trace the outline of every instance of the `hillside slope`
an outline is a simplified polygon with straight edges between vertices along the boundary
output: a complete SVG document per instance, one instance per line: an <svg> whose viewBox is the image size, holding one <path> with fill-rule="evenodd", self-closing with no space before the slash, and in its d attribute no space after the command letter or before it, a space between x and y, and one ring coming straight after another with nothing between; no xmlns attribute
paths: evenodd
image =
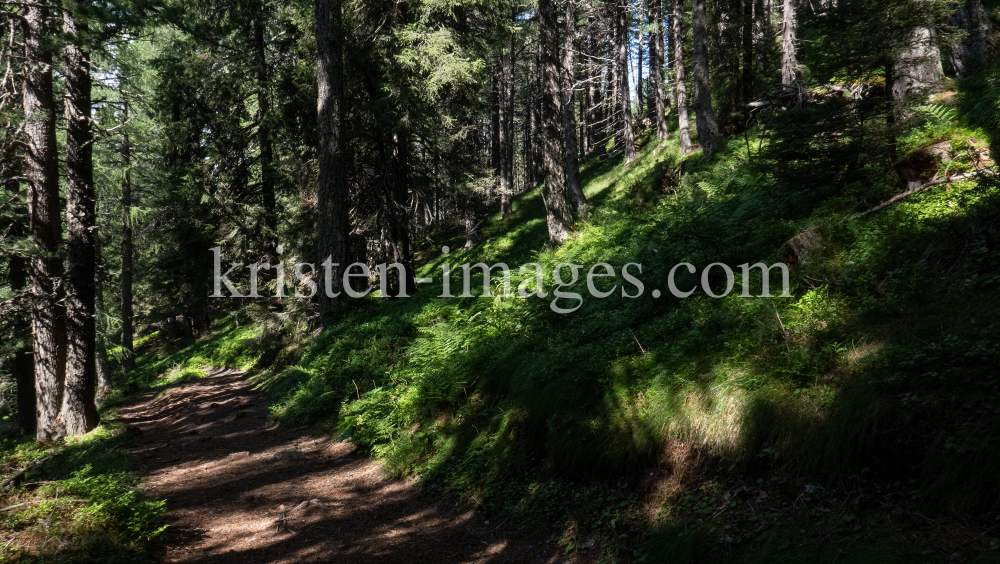
<svg viewBox="0 0 1000 564"><path fill-rule="evenodd" d="M620 162L586 162L584 177L589 204L573 238L559 249L546 249L544 210L537 189L516 197L513 218L483 223L488 242L463 251L464 235L441 234L420 251L420 276L436 278L407 300L370 297L349 303L338 326L303 340L304 327L268 323L233 328L225 322L215 337L161 361L142 359L150 373L170 362L256 368L258 382L273 395L272 416L289 424L313 424L371 450L394 476L415 475L427 487L502 518L549 527L564 550L610 561L733 562L811 561L827 554L831 561L977 561L996 554L999 453L995 431L1000 421L997 313L999 184L986 174L932 186L871 214L863 213L900 194L900 179L923 182L992 167L987 146L999 91L983 76L925 109L914 109L894 168L862 146L854 162L841 160L844 141L804 126L835 110L835 99L770 116L708 163L697 153L681 158L674 139L659 145L645 133L638 160L625 169ZM453 265L452 294L461 292L460 263L510 264L513 289L527 279L516 267L533 262L544 267L549 293L556 265L641 264L642 296L588 296L585 275L563 290L583 294L583 305L571 314L555 313L548 298L502 297L494 275L494 297L441 298L441 265ZM698 275L677 274L679 288L695 287L708 264L774 263L789 256L782 245L802 232L808 242L791 274L791 297L744 297L739 274L732 294L716 300L700 290L687 299L672 298L665 283L673 264L692 262ZM710 281L716 293L726 285L717 267ZM759 274L748 290L761 294Z"/></svg>

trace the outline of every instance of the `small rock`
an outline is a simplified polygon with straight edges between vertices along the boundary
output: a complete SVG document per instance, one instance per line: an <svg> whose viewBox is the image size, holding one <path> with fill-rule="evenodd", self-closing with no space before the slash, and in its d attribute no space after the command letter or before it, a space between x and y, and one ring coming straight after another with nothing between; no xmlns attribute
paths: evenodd
<svg viewBox="0 0 1000 564"><path fill-rule="evenodd" d="M272 460L300 459L305 458L304 454L296 450L290 449L280 451L272 456Z"/></svg>

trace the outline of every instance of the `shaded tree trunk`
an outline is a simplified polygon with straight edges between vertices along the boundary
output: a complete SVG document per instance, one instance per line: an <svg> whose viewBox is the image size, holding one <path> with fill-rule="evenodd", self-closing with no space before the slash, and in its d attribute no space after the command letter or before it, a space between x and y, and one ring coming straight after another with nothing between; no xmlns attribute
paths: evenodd
<svg viewBox="0 0 1000 564"><path fill-rule="evenodd" d="M795 82L797 74L796 48L795 44L796 38L796 0L784 0L783 9L782 50L782 64L781 68L782 80L782 85L789 86Z"/></svg>
<svg viewBox="0 0 1000 564"><path fill-rule="evenodd" d="M15 327L16 333L15 338L24 339L23 345L14 353L11 369L17 388L18 429L21 436L35 435L37 426L36 415L36 400L34 370L32 355L31 324L29 319L22 318L17 320ZM11 291L16 295L25 291L28 285L28 263L20 254L11 254L8 265L8 280ZM17 238L23 237L26 233L25 218L18 218L12 225L10 235ZM20 192L19 181L9 179L6 183L6 190L13 195Z"/></svg>
<svg viewBox="0 0 1000 564"><path fill-rule="evenodd" d="M634 134L632 128L632 116L628 76L629 54L628 49L627 6L624 0L615 0L615 12L614 16L615 30L617 109L620 113L621 127L615 134L616 144L616 150L624 154L625 165L629 164L636 157Z"/></svg>
<svg viewBox="0 0 1000 564"><path fill-rule="evenodd" d="M120 309L122 326L121 331L121 345L123 352L122 368L126 376L135 370L134 344L133 307L133 234L132 221L131 144L128 132L124 129L121 138L121 153L123 162L124 172L122 183L122 197L121 202L122 218L121 265L120 286L121 304ZM126 100L123 112L123 123L128 121L129 105Z"/></svg>
<svg viewBox="0 0 1000 564"><path fill-rule="evenodd" d="M712 105L709 75L709 68L705 0L693 0L692 6L693 32L693 40L694 48L693 53L695 96L696 124L699 140L705 157L711 157L720 144L721 140Z"/></svg>
<svg viewBox="0 0 1000 564"><path fill-rule="evenodd" d="M538 0L539 20L540 68L543 84L540 94L542 102L542 133L541 138L545 184L541 193L546 211L549 240L554 245L562 244L568 237L573 223L573 211L565 180L564 132L562 122L561 94L559 60L559 42L555 7L553 0Z"/></svg>
<svg viewBox="0 0 1000 564"><path fill-rule="evenodd" d="M588 83L588 117L587 122L589 143L599 158L603 159L606 154L606 146L607 140L604 134L604 114L603 110L604 102L603 94L604 88L604 67L597 58L601 50L598 46L600 42L596 36L598 27L594 23L594 19L591 15L589 42L589 55L595 58L589 58L587 65L589 78Z"/></svg>
<svg viewBox="0 0 1000 564"><path fill-rule="evenodd" d="M649 93L650 98L649 105L651 110L654 114L654 123L658 140L665 140L668 136L668 130L666 121L663 82L664 53L663 32L663 11L662 0L648 0L647 18L652 30L649 35L650 84Z"/></svg>
<svg viewBox="0 0 1000 564"><path fill-rule="evenodd" d="M743 118L743 123L741 129L746 127L751 117L749 104L753 101L754 85L754 74L753 70L754 64L753 33L754 29L753 0L742 0L742 81L741 103Z"/></svg>
<svg viewBox="0 0 1000 564"><path fill-rule="evenodd" d="M689 121L685 80L686 80L685 69L683 59L683 36L681 32L682 12L682 0L674 0L674 6L672 22L675 56L674 60L675 70L675 78L676 100L678 111L680 146L680 154L685 156L692 148L689 129Z"/></svg>
<svg viewBox="0 0 1000 564"><path fill-rule="evenodd" d="M508 71L506 78L505 102L507 106L506 121L507 140L504 148L505 152L508 190L501 194L501 215L503 219L509 218L512 212L512 197L515 187L514 151L515 143L515 106L516 84L516 56L515 33L510 36L510 51ZM512 19L516 19L516 13L512 15Z"/></svg>
<svg viewBox="0 0 1000 564"><path fill-rule="evenodd" d="M500 85L502 81L502 54L494 64L492 75L491 97L490 101L491 111L491 166L496 177L498 189L503 177L501 166L502 153L501 136L502 111L500 101ZM487 188L487 200L492 199L492 183Z"/></svg>
<svg viewBox="0 0 1000 564"><path fill-rule="evenodd" d="M638 35L637 64L636 72L637 78L637 86L636 90L637 98L636 115L642 118L645 114L645 106L643 86L643 67L644 55L643 34L641 28ZM641 16L639 20L641 27Z"/></svg>
<svg viewBox="0 0 1000 564"><path fill-rule="evenodd" d="M254 36L254 44L257 67L258 124L258 138L260 146L261 192L265 231L264 236L264 252L265 260L273 265L279 262L277 250L277 205L276 201L273 147L269 116L271 105L264 35L265 31L263 22L258 22L255 27ZM273 277L277 278L277 271L273 270Z"/></svg>
<svg viewBox="0 0 1000 564"><path fill-rule="evenodd" d="M96 260L96 195L93 177L93 136L91 126L91 83L89 50L81 44L87 33L86 24L76 24L71 10L63 10L64 31L71 37L63 52L65 87L67 198L67 264L66 289L68 350L64 392L60 418L64 433L69 436L84 435L99 423L96 405Z"/></svg>
<svg viewBox="0 0 1000 564"><path fill-rule="evenodd" d="M316 34L318 51L317 84L318 88L318 158L319 164L317 205L318 219L318 268L322 269L321 263L328 260L343 267L347 257L348 231L348 192L344 183L340 153L340 138L341 114L340 109L342 61L341 36L341 0L315 0L317 26ZM319 293L320 312L323 328L333 325L336 297L327 296L321 283ZM334 295L342 288L342 270L334 268L331 278L331 285Z"/></svg>
<svg viewBox="0 0 1000 564"><path fill-rule="evenodd" d="M576 36L576 5L575 0L566 0L565 9L565 29L562 66L564 75L562 97L563 127L565 142L565 165L568 191L574 211L587 202L580 183L579 162L574 101L575 66L574 43Z"/></svg>
<svg viewBox="0 0 1000 564"><path fill-rule="evenodd" d="M28 183L28 203L31 235L38 250L31 261L32 329L35 379L37 399L37 432L40 439L57 434L57 420L61 406L65 379L66 339L65 311L61 302L62 290L59 284L64 272L60 246L62 231L60 211L58 169L52 75L53 53L51 45L51 11L49 2L41 0L27 7L24 30L26 52L23 97L27 159L25 175Z"/></svg>

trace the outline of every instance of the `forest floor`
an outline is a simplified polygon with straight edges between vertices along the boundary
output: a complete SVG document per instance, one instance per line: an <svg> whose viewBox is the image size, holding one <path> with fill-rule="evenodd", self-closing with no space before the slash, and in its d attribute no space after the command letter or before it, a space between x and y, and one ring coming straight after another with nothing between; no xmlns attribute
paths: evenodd
<svg viewBox="0 0 1000 564"><path fill-rule="evenodd" d="M129 399L120 410L126 425L142 430L130 453L149 476L144 484L148 497L167 500L169 529L159 555L165 562L265 562L272 563L333 562L491 562L557 562L559 558L546 540L509 532L504 523L493 524L472 512L462 513L420 493L412 483L384 479L379 464L360 454L351 443L338 442L306 430L272 426L268 417L266 396L235 370L213 369L206 378L170 388L149 391Z"/></svg>

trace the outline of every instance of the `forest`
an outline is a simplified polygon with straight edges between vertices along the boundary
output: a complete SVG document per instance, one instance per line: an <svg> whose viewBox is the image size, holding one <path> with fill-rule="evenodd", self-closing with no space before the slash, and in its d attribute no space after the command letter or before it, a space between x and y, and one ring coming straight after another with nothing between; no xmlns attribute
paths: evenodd
<svg viewBox="0 0 1000 564"><path fill-rule="evenodd" d="M1000 0L0 0L0 563L169 562L987 563L1000 557L1000 223Z"/></svg>

